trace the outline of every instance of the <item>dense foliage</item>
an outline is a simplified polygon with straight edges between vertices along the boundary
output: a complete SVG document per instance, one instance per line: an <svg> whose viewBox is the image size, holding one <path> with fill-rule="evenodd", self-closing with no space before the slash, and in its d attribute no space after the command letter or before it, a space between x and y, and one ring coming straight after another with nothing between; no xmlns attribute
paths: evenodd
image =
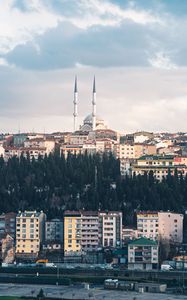
<svg viewBox="0 0 187 300"><path fill-rule="evenodd" d="M44 158L37 161L22 157L19 159L15 157L6 162L0 157L0 212L15 211L29 209L43 210L47 213L48 217L61 216L65 209L69 209L106 210L123 210L125 223L132 224L134 219L134 212L137 210L173 210L183 212L187 206L187 177L169 175L161 182L156 181L151 173L147 175L121 178L119 162L111 155L93 155L95 156L83 155L76 156L70 155L66 159L55 154Z"/></svg>

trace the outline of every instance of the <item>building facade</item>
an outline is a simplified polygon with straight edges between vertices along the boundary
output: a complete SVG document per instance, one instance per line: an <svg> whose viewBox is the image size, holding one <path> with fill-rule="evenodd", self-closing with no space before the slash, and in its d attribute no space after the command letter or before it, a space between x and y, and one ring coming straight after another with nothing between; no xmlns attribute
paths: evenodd
<svg viewBox="0 0 187 300"><path fill-rule="evenodd" d="M105 247L120 247L122 242L122 213L120 212L99 212L99 232L100 246Z"/></svg>
<svg viewBox="0 0 187 300"><path fill-rule="evenodd" d="M158 264L158 245L156 241L150 240L146 238L141 238L128 243L128 269L132 270L134 269L149 270L156 269Z"/></svg>
<svg viewBox="0 0 187 300"><path fill-rule="evenodd" d="M58 242L63 243L64 235L64 224L63 220L59 219L53 219L51 220L46 222L45 225L45 241L48 242Z"/></svg>
<svg viewBox="0 0 187 300"><path fill-rule="evenodd" d="M183 241L183 218L184 218L183 214L176 213L170 212L157 212L145 211L143 212L138 212L137 215L137 223L138 237L145 237L154 240L166 240L170 242L171 243L176 243L181 244Z"/></svg>
<svg viewBox="0 0 187 300"><path fill-rule="evenodd" d="M17 214L16 221L16 254L29 254L38 255L40 248L41 245L44 240L45 234L45 227L46 215L42 212L30 211L26 211L24 212L20 212Z"/></svg>

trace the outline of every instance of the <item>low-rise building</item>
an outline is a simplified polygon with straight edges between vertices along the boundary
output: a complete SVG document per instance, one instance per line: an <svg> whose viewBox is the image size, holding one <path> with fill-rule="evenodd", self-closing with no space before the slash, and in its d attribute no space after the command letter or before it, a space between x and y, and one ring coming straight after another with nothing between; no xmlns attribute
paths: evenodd
<svg viewBox="0 0 187 300"><path fill-rule="evenodd" d="M156 241L150 240L146 238L141 238L128 243L128 269L132 270L134 269L149 270L156 269L158 265L158 245Z"/></svg>

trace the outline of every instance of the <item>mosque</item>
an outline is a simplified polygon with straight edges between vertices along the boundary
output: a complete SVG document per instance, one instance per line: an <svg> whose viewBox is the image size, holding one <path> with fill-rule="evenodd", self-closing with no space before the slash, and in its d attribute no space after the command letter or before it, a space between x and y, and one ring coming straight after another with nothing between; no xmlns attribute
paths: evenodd
<svg viewBox="0 0 187 300"><path fill-rule="evenodd" d="M92 98L92 113L85 117L83 124L79 129L77 129L77 125L78 107L78 93L77 82L77 78L75 78L74 95L74 102L73 100L74 107L74 111L73 115L74 119L74 132L78 130L84 132L88 132L98 130L103 130L107 129L107 124L106 126L105 121L96 114L96 86L95 75L94 77L93 85Z"/></svg>

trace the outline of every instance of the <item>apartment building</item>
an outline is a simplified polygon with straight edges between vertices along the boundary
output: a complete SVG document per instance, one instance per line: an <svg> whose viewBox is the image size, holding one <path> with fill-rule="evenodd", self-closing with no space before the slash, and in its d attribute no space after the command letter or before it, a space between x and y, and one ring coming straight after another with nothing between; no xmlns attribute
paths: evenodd
<svg viewBox="0 0 187 300"><path fill-rule="evenodd" d="M78 145L72 144L74 145L66 144L68 145L63 144L60 148L60 152L62 156L63 154L66 159L68 156L68 154L77 155L82 154L86 151L83 149L83 145Z"/></svg>
<svg viewBox="0 0 187 300"><path fill-rule="evenodd" d="M38 160L39 157L43 157L47 154L46 149L47 148L28 147L30 148L20 147L21 148L15 147L5 147L4 158L6 162L9 158L11 158L15 156L19 158L22 154L25 158L26 157L29 155L30 159L35 158L33 159Z"/></svg>
<svg viewBox="0 0 187 300"><path fill-rule="evenodd" d="M118 157L120 160L127 159L134 159L135 157L135 149L133 144L129 144L123 143L125 144L120 144L118 147Z"/></svg>
<svg viewBox="0 0 187 300"><path fill-rule="evenodd" d="M30 211L27 211L23 212L19 212L16 217L16 254L26 254L26 255L30 254L35 255L37 256L40 249L41 244L44 240L45 234L45 227L46 215L41 211L42 212Z"/></svg>
<svg viewBox="0 0 187 300"><path fill-rule="evenodd" d="M48 242L56 242L63 243L64 237L64 224L63 220L59 219L53 219L51 220L46 222L45 225L45 241Z"/></svg>
<svg viewBox="0 0 187 300"><path fill-rule="evenodd" d="M136 174L137 175L143 175L152 171L156 179L160 180L164 177L168 175L168 171L169 172L173 175L176 169L178 173L180 173L184 175L187 173L187 167L184 165L178 165L174 164L174 156L168 155L159 156L146 155L148 156L143 156L136 160L138 161L132 165L132 172Z"/></svg>
<svg viewBox="0 0 187 300"><path fill-rule="evenodd" d="M158 264L158 244L157 242L143 237L143 238L138 239L128 243L128 269L132 270L134 269L149 270L156 269Z"/></svg>
<svg viewBox="0 0 187 300"><path fill-rule="evenodd" d="M71 254L75 253L80 254L87 251L95 250L99 247L120 247L122 243L122 212L97 212L87 211L81 210L83 211L66 211L64 214L64 251L65 255Z"/></svg>
<svg viewBox="0 0 187 300"><path fill-rule="evenodd" d="M94 250L98 248L99 240L98 234L99 232L99 221L98 212L86 211L82 211L81 214L81 246L82 250L86 252L87 251Z"/></svg>
<svg viewBox="0 0 187 300"><path fill-rule="evenodd" d="M136 159L142 157L140 156L149 155L156 155L157 151L156 146L153 144L137 143L138 144L134 144L134 155Z"/></svg>
<svg viewBox="0 0 187 300"><path fill-rule="evenodd" d="M80 254L82 249L81 248L81 213L77 211L65 211L64 214L64 255L68 255L78 253L76 254Z"/></svg>
<svg viewBox="0 0 187 300"><path fill-rule="evenodd" d="M111 212L99 212L99 244L103 247L120 247L122 242L122 213L120 212L113 212L109 211Z"/></svg>
<svg viewBox="0 0 187 300"><path fill-rule="evenodd" d="M16 213L12 212L8 213L4 213L0 215L0 237L5 237L3 236L10 235L14 240L16 236Z"/></svg>
<svg viewBox="0 0 187 300"><path fill-rule="evenodd" d="M45 149L45 151L46 155L50 155L49 154L54 152L55 148L55 140L53 139L36 138L35 138L31 139L29 139L24 142L24 147L27 148L32 148L40 150L41 149Z"/></svg>
<svg viewBox="0 0 187 300"><path fill-rule="evenodd" d="M159 233L159 225L158 212L144 211L142 212L138 212L137 215L137 223L138 237L145 237L149 239L156 240L158 239Z"/></svg>
<svg viewBox="0 0 187 300"><path fill-rule="evenodd" d="M183 214L168 212L158 212L159 228L159 234L160 238L164 240L165 239L169 240L172 243L179 243L179 244L183 242L183 221L184 217Z"/></svg>
<svg viewBox="0 0 187 300"><path fill-rule="evenodd" d="M137 215L137 223L138 237L145 237L154 240L168 240L172 243L182 243L183 239L183 215L178 213L168 212L154 212L146 211L144 212L138 212Z"/></svg>

